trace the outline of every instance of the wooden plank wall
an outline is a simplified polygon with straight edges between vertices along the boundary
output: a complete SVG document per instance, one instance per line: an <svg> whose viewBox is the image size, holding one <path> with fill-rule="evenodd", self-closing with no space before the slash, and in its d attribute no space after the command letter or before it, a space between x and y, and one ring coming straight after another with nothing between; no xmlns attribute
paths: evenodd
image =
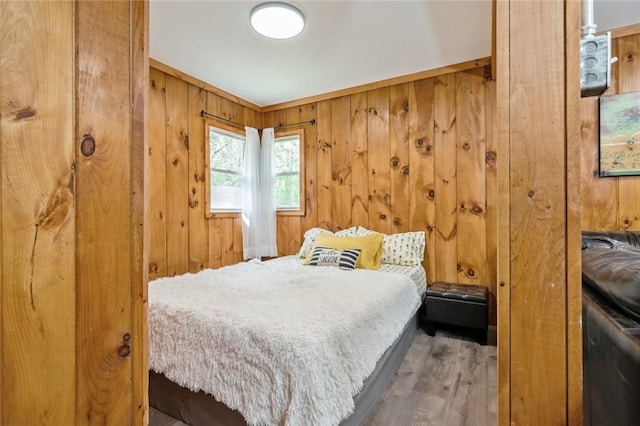
<svg viewBox="0 0 640 426"><path fill-rule="evenodd" d="M200 114L202 110L235 122L241 130L245 124L257 128L262 128L262 118L259 110L231 100L189 79L151 67L149 79L149 106L150 148L149 152L150 198L149 202L150 228L149 279L197 271L207 267L215 268L242 260L241 222L238 216L230 215L206 219L205 184L208 178L206 169L208 162L205 156L205 123Z"/></svg>
<svg viewBox="0 0 640 426"><path fill-rule="evenodd" d="M146 94L148 66L148 3L144 2L0 2L0 53L0 96L1 186L0 195L0 425L72 424L146 424L148 417L146 335L146 217Z"/></svg>
<svg viewBox="0 0 640 426"><path fill-rule="evenodd" d="M495 295L496 270L495 229L495 204L488 196L496 196L495 151L486 124L492 119L495 89L486 79L484 66L472 69L375 89L264 113L264 126L288 124L314 118L317 125L304 125L306 141L306 213L305 217L283 216L278 218L278 250L280 255L297 253L307 228L321 226L335 231L358 225L384 233L424 230L427 236L426 266L429 281L444 280L469 284L480 283L488 286ZM495 325L495 298L491 305L491 316Z"/></svg>
<svg viewBox="0 0 640 426"><path fill-rule="evenodd" d="M618 177L598 177L599 128L598 97L581 98L580 107L582 146L582 173L581 184L582 206L582 230L640 230L640 176ZM612 85L604 94L611 95L636 91L640 91L640 24L629 28L612 41L612 55L618 57L618 61L612 65Z"/></svg>
<svg viewBox="0 0 640 426"><path fill-rule="evenodd" d="M277 218L278 255L297 254L307 229L318 226L336 231L358 225L389 234L423 229L427 234L426 266L430 283L438 280L487 285L495 295L496 275L495 202L486 197L496 197L495 149L487 129L494 110L495 88L487 80L488 67L476 65L464 70L301 104L259 111L186 81L171 73L150 68L150 130L151 232L150 277L166 276L234 263L242 259L241 219L233 214L205 220L204 191L205 180L203 119L199 115L201 110L256 127L271 127L315 120L315 124L299 125L305 131L305 175L306 195L304 216L282 215ZM495 325L495 297L490 300L490 315Z"/></svg>

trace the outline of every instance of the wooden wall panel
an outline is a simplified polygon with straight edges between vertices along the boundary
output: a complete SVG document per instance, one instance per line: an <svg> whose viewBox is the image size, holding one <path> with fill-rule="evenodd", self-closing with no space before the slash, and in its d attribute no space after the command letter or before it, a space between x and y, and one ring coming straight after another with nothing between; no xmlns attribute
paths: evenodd
<svg viewBox="0 0 640 426"><path fill-rule="evenodd" d="M75 229L76 204L74 166L74 6L72 2L59 3L0 2L0 50L2 57L0 68L0 136L1 143L0 236L0 425L75 424L76 384Z"/></svg>
<svg viewBox="0 0 640 426"><path fill-rule="evenodd" d="M367 126L368 110L368 99L367 92L363 92L351 95L350 105L351 148L350 158L351 166L351 211L353 224L369 228L368 178L368 130Z"/></svg>
<svg viewBox="0 0 640 426"><path fill-rule="evenodd" d="M438 279L449 282L457 282L458 275L457 270L457 184L456 179L457 173L456 124L456 78L455 73L437 77L434 90L435 101L434 116L434 149L437 160L435 166L436 237L435 242L435 251Z"/></svg>
<svg viewBox="0 0 640 426"><path fill-rule="evenodd" d="M188 197L189 212L188 217L188 244L189 272L198 272L209 265L209 245L208 230L209 226L206 219L207 210L205 192L209 176L207 168L208 163L205 152L205 127L200 113L207 108L207 93L202 89L189 84L188 89L188 132L187 136L188 160L188 180L189 184Z"/></svg>
<svg viewBox="0 0 640 426"><path fill-rule="evenodd" d="M486 105L484 83L484 67L456 74L457 93L456 98L457 141L456 166L458 173L456 180L457 218L457 232L467 238L467 244L457 244L457 254L458 282L471 284L488 283L487 270L486 176L485 158L486 154L486 112L482 106Z"/></svg>
<svg viewBox="0 0 640 426"><path fill-rule="evenodd" d="M618 72L617 85L619 93L625 93L629 92L640 91L640 34L636 35L617 39L617 49L619 57L617 64ZM640 230L640 188L638 177L618 177L619 195L618 203L619 207L618 213L619 217L618 221L621 229L626 230Z"/></svg>
<svg viewBox="0 0 640 426"><path fill-rule="evenodd" d="M423 263L427 271L427 282L435 282L437 274L435 251L435 161L434 138L434 78L411 82L409 93L409 137L411 145L409 154L410 176L410 197L409 208L411 216L409 230L424 230L426 239L425 259Z"/></svg>
<svg viewBox="0 0 640 426"><path fill-rule="evenodd" d="M146 2L0 2L0 50L3 59L0 68L0 177L0 395L0 423L4 425L145 424L147 417L146 386L147 369L146 308L146 190L148 49L147 44L148 18Z"/></svg>
<svg viewBox="0 0 640 426"><path fill-rule="evenodd" d="M150 86L149 150L150 212L150 237L151 241L149 267L150 279L187 272L196 272L208 267L215 268L242 261L242 235L239 215L226 215L206 218L209 208L205 200L205 187L208 183L209 158L205 158L205 121L200 114L202 110L234 122L240 131L246 125L258 128L262 127L263 113L205 89L203 84L188 82L152 67L149 74Z"/></svg>
<svg viewBox="0 0 640 426"><path fill-rule="evenodd" d="M150 242L149 249L149 279L167 276L167 224L166 219L167 205L166 182L166 90L166 77L164 73L151 68L149 72L150 85L149 92L149 178L150 182L149 211Z"/></svg>
<svg viewBox="0 0 640 426"><path fill-rule="evenodd" d="M368 134L369 196L369 225L372 230L388 234L391 230L391 183L389 133L389 88L385 87L368 92Z"/></svg>
<svg viewBox="0 0 640 426"><path fill-rule="evenodd" d="M489 318L497 318L498 271L498 222L498 202L499 198L497 165L498 161L498 129L496 105L497 94L495 80L485 82L486 128L487 139L485 156L486 176L486 207L485 211L486 219L486 232L487 284L490 290L489 302Z"/></svg>
<svg viewBox="0 0 640 426"><path fill-rule="evenodd" d="M318 187L316 178L317 174L317 163L316 159L317 155L317 126L308 124L303 126L304 131L305 143L305 214L300 221L300 240L301 242L305 231L315 226L318 222ZM316 119L316 103L299 106L300 114L299 116L300 122L309 122Z"/></svg>
<svg viewBox="0 0 640 426"><path fill-rule="evenodd" d="M409 194L410 186L409 147L409 129L408 124L409 102L409 83L390 86L389 111L389 131L391 187L391 205L392 209L391 222L391 233L407 232L410 228Z"/></svg>
<svg viewBox="0 0 640 426"><path fill-rule="evenodd" d="M351 193L351 150L350 146L351 132L351 115L350 96L346 96L337 98L331 100L332 113L331 118L332 140L332 159L331 163L332 175L331 201L333 224L334 229L338 230L350 228L352 224Z"/></svg>
<svg viewBox="0 0 640 426"><path fill-rule="evenodd" d="M317 172L318 194L318 222L317 226L327 229L334 229L333 223L331 202L332 200L332 183L331 176L332 170L331 165L332 161L331 126L332 121L331 114L331 100L317 103Z"/></svg>
<svg viewBox="0 0 640 426"><path fill-rule="evenodd" d="M166 76L166 100L167 128L166 135L166 153L167 241L171 242L167 247L167 272L169 276L185 273L189 270L189 190L185 191L185 188L189 188L189 150L188 143L189 139L188 130L189 126L188 113L188 84L174 76Z"/></svg>
<svg viewBox="0 0 640 426"><path fill-rule="evenodd" d="M132 418L131 367L130 348L131 328L132 240L130 211L132 179L131 155L130 66L130 29L128 20L131 4L124 2L104 2L93 4L80 2L76 5L78 86L93 96L78 96L77 111L77 140L81 141L76 152L76 218L78 247L76 271L77 275L78 371L77 389L78 393L77 422L128 424ZM91 152L89 138L94 140L95 152ZM114 291L114 283L118 283L118 291ZM95 52L104 52L97 59ZM109 91L100 90L109 86Z"/></svg>

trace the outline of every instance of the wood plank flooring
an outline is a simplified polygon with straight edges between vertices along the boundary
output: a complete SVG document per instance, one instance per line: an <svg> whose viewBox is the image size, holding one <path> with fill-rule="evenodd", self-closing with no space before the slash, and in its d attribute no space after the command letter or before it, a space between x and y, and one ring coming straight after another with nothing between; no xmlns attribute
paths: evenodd
<svg viewBox="0 0 640 426"><path fill-rule="evenodd" d="M474 341L467 332L455 328L443 329L439 328L433 338L420 329L384 396L363 426L429 426L434 425L461 426L465 425L486 426L497 424L497 384L496 369L497 353L495 331L489 331L488 345L482 346ZM184 426L185 424L151 408L149 426Z"/></svg>

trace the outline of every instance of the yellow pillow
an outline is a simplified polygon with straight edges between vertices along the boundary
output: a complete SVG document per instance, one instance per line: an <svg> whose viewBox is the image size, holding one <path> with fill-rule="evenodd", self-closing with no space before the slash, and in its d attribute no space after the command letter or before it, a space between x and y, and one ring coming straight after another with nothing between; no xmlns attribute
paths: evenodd
<svg viewBox="0 0 640 426"><path fill-rule="evenodd" d="M373 233L369 235L353 237L340 237L329 234L318 234L314 247L324 247L343 250L344 249L360 249L361 251L356 263L356 268L371 269L379 269L382 253L382 245L384 234L378 233ZM304 263L308 264L310 260L308 256Z"/></svg>

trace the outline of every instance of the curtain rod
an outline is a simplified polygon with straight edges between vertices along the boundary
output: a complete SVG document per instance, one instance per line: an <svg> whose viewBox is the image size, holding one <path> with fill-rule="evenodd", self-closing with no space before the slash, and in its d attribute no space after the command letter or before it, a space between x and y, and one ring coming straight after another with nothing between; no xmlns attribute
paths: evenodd
<svg viewBox="0 0 640 426"><path fill-rule="evenodd" d="M200 115L203 117L210 117L230 123L239 126L244 127L244 125L238 123L232 120L209 113L202 109ZM310 119L312 120L301 122L284 125L280 124L280 125L274 127L274 129L279 129L296 126L308 124L315 125L316 121L315 119ZM264 129L259 129L262 130Z"/></svg>

